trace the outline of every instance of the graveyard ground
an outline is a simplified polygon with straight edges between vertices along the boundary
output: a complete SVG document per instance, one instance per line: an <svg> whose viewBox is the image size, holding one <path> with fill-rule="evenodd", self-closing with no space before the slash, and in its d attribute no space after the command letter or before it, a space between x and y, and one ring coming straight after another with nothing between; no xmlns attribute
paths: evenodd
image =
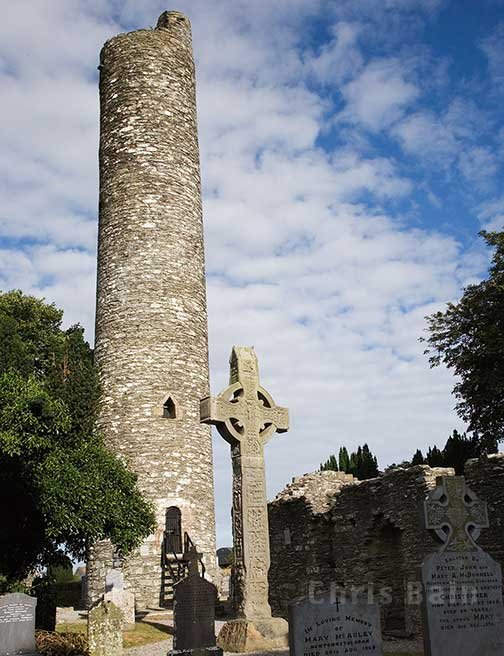
<svg viewBox="0 0 504 656"><path fill-rule="evenodd" d="M165 656L168 649L171 648L173 628L171 624L171 619L161 615L152 615L136 622L136 627L134 631L124 632L124 640L125 656ZM393 641L384 643L384 656L423 656L423 651L418 643L406 641ZM86 633L87 624L85 619L74 622L62 622L58 624L57 631L61 633ZM269 653L273 656L288 656L288 651L282 650L276 650ZM216 630L219 630L221 622L216 622ZM266 656L264 653L256 656Z"/></svg>

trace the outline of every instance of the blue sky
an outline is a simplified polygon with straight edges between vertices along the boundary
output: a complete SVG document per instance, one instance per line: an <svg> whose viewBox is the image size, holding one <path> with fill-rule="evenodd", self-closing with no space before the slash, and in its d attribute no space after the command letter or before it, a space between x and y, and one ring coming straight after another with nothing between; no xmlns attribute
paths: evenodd
<svg viewBox="0 0 504 656"><path fill-rule="evenodd" d="M203 177L212 389L215 394L227 384L227 360L232 344L255 345L264 384L278 402L291 408L291 430L267 446L268 490L270 498L294 476L313 470L343 443L352 448L367 441L383 466L410 457L417 447L444 441L453 428L463 428L453 411L452 376L442 369L430 370L418 339L425 327L424 316L459 298L463 286L484 277L489 257L476 233L481 229L502 229L504 222L503 168L504 154L504 2L500 0L275 0L215 0L180 0L173 8L155 0L18 0L4 9L0 30L0 81L2 97L0 288L21 288L63 306L67 323L80 322L93 341L97 199L98 92L96 67L102 42L120 31L152 26L164 9L179 9L191 17L197 69L199 128ZM226 445L216 436L215 457L219 543L229 542L230 463Z"/></svg>

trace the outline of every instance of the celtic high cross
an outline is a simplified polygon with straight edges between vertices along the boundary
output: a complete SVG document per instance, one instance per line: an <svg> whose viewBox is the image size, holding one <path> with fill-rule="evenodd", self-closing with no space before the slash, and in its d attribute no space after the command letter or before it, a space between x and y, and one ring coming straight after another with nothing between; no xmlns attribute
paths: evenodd
<svg viewBox="0 0 504 656"><path fill-rule="evenodd" d="M436 487L429 495L424 503L426 528L432 530L443 545L440 551L475 551L481 548L475 543L480 534L481 528L488 528L489 524L486 502L481 500L467 487L463 476L444 476L436 479Z"/></svg>
<svg viewBox="0 0 504 656"><path fill-rule="evenodd" d="M233 505L232 514L235 563L235 600L238 616L245 618L271 618L271 610L268 600L268 575L270 557L264 459L264 444L277 432L286 432L289 426L288 409L277 406L268 392L260 386L257 358L253 349L248 347L233 347L230 359L230 385L218 396L201 400L201 422L216 425L223 438L230 443L233 469Z"/></svg>

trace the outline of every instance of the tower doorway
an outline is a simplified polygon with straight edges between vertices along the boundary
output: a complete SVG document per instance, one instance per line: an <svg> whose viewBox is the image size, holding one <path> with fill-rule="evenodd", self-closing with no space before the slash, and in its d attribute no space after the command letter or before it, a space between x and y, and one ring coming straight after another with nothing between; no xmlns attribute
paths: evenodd
<svg viewBox="0 0 504 656"><path fill-rule="evenodd" d="M164 539L165 543L165 553L182 553L182 537L181 512L178 507L172 506L166 510Z"/></svg>

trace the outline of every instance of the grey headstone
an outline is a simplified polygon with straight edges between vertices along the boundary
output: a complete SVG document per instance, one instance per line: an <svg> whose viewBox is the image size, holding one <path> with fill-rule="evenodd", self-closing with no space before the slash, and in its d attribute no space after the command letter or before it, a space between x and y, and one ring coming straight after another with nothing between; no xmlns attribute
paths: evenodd
<svg viewBox="0 0 504 656"><path fill-rule="evenodd" d="M4 656L36 654L35 635L35 614L37 599L21 593L11 593L0 597L0 656Z"/></svg>
<svg viewBox="0 0 504 656"><path fill-rule="evenodd" d="M502 580L501 567L475 543L482 529L489 526L486 503L478 498L466 485L464 477L438 477L436 488L429 494L424 505L426 526L442 544L439 551L426 558L421 568L421 574L423 587L424 649L426 656L444 656L451 653L460 656L491 656L504 654L504 610L502 598Z"/></svg>
<svg viewBox="0 0 504 656"><path fill-rule="evenodd" d="M213 584L200 576L198 566L199 556L195 549L191 549L190 556L189 575L174 586L174 641L173 646L175 651L183 651L216 647L215 626L215 605L217 597L217 589Z"/></svg>
<svg viewBox="0 0 504 656"><path fill-rule="evenodd" d="M107 573L105 583L105 591L109 592L113 589L124 590L124 579L122 571L116 569L112 569Z"/></svg>
<svg viewBox="0 0 504 656"><path fill-rule="evenodd" d="M174 599L174 650L186 650L212 647L216 645L215 630L215 612L216 588L212 583L200 577L189 577L176 584L174 590L175 594Z"/></svg>
<svg viewBox="0 0 504 656"><path fill-rule="evenodd" d="M422 565L422 579L424 587L425 647L425 656L445 656L450 653L459 656L491 656L504 654L504 613L502 599L502 578L500 565L482 550L472 552L452 552L436 553L427 558Z"/></svg>
<svg viewBox="0 0 504 656"><path fill-rule="evenodd" d="M307 598L289 605L289 636L290 656L336 656L349 654L355 656L383 655L379 607L374 603L369 603L366 597L355 600L347 599L332 599L328 594L319 598L313 599Z"/></svg>

